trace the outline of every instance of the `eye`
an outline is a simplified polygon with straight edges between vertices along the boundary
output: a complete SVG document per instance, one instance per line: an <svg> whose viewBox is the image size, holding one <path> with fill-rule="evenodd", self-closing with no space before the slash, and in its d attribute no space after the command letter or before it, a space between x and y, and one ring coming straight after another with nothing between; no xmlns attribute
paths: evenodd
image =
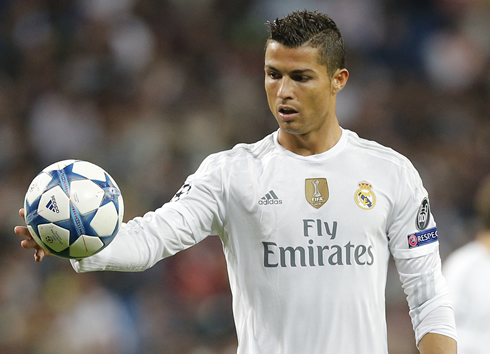
<svg viewBox="0 0 490 354"><path fill-rule="evenodd" d="M306 75L299 75L297 76L293 76L292 79L299 82L305 82L310 80L312 78Z"/></svg>
<svg viewBox="0 0 490 354"><path fill-rule="evenodd" d="M273 71L269 71L268 73L267 71L267 75L272 79L277 80L275 79L280 79L281 77L281 75L277 72Z"/></svg>

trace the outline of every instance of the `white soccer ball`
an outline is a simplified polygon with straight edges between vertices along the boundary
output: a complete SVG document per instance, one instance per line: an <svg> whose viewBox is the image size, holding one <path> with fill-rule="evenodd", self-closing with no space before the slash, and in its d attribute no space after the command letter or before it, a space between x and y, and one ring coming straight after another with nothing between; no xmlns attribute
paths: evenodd
<svg viewBox="0 0 490 354"><path fill-rule="evenodd" d="M100 251L108 245L115 237L123 220L124 208L123 199L119 188L113 178L100 167L90 162L78 160L65 160L53 164L47 167L34 178L25 196L24 204L26 224L31 235L40 246L52 254L62 258L77 259L88 257Z"/></svg>

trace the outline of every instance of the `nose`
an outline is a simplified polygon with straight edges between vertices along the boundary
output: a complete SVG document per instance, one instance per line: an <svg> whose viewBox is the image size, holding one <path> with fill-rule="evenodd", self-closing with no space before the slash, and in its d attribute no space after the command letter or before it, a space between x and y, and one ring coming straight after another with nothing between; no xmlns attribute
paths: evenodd
<svg viewBox="0 0 490 354"><path fill-rule="evenodd" d="M284 75L281 79L280 85L277 94L278 98L283 99L291 99L293 96L293 92L292 81L289 77L285 76Z"/></svg>

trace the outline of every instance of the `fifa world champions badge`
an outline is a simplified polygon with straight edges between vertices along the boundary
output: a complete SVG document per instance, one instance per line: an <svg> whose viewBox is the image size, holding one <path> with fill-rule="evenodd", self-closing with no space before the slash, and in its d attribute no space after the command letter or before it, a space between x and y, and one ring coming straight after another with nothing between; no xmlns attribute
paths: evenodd
<svg viewBox="0 0 490 354"><path fill-rule="evenodd" d="M305 180L305 195L306 199L310 205L317 209L321 207L326 203L329 198L329 191L328 184L326 178L310 178Z"/></svg>
<svg viewBox="0 0 490 354"><path fill-rule="evenodd" d="M372 189L372 185L368 182L365 181L358 183L359 189L356 190L354 197L356 204L361 208L365 210L370 210L375 206L376 202L376 198L375 194Z"/></svg>

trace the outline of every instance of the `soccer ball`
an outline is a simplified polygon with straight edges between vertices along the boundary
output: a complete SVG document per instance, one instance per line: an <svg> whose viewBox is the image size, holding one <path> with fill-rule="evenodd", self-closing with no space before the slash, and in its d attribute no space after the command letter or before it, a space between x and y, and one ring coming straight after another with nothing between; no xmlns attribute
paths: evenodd
<svg viewBox="0 0 490 354"><path fill-rule="evenodd" d="M78 160L65 160L50 165L40 172L32 181L25 196L24 204L26 224L31 235L40 246L52 254L62 258L77 259L88 257L100 251L112 242L122 222L124 211L123 199L119 188L113 178L100 167L90 162Z"/></svg>

